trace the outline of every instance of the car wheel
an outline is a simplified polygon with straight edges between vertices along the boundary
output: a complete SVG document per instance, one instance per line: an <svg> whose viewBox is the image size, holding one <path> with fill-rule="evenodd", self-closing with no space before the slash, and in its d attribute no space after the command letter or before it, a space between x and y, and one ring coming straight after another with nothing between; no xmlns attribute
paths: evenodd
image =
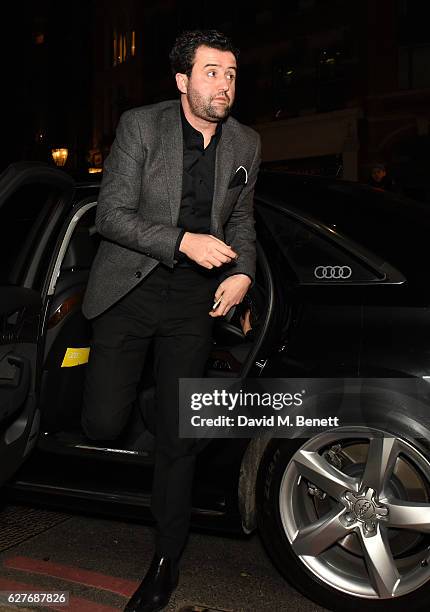
<svg viewBox="0 0 430 612"><path fill-rule="evenodd" d="M331 610L344 610L351 605L362 610L427 610L430 599L430 462L426 450L419 444L384 430L357 426L326 431L306 441L275 439L269 445L259 469L257 506L260 533L270 555L281 573L304 595Z"/></svg>

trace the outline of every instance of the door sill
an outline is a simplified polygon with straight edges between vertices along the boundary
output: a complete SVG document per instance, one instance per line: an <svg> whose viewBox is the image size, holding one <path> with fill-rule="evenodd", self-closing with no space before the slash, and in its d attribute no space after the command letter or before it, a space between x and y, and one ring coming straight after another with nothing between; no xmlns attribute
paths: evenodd
<svg viewBox="0 0 430 612"><path fill-rule="evenodd" d="M81 456L90 455L94 457L104 458L121 456L127 459L142 461L153 465L154 453L151 447L153 436L149 432L145 438L141 437L139 447L136 443L132 445L127 445L116 440L110 441L93 441L88 439L81 432L68 432L60 431L58 432L42 432L39 437L37 445L39 450L46 452L51 453L73 456Z"/></svg>

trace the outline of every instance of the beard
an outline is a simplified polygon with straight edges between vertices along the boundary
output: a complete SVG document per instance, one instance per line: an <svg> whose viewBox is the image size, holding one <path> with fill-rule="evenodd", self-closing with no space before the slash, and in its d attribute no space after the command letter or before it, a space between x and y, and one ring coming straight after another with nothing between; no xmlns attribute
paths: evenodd
<svg viewBox="0 0 430 612"><path fill-rule="evenodd" d="M215 97L221 97L219 94L216 96L206 98L196 91L192 89L188 89L187 98L190 108L194 115L204 120L212 122L218 122L227 118L230 113L231 107L232 106L231 99L226 95L224 96L225 104L212 103Z"/></svg>

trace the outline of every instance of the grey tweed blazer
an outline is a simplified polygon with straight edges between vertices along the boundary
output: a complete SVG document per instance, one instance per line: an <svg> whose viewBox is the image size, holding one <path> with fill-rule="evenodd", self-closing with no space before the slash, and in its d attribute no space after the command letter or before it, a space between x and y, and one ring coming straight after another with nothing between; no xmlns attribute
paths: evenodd
<svg viewBox="0 0 430 612"><path fill-rule="evenodd" d="M131 109L121 116L112 148L105 162L96 215L96 227L102 239L91 269L82 307L84 317L91 319L102 313L140 283L160 262L172 268L175 264L175 246L181 230L177 225L182 195L183 143L179 100ZM229 117L224 124L217 148L214 192L211 216L211 234L225 241L240 255L237 263L220 268L220 279L235 273L245 273L255 278L255 236L253 210L253 194L260 162L260 137L254 130ZM242 165L247 172L239 171L244 182L231 184L237 170Z"/></svg>

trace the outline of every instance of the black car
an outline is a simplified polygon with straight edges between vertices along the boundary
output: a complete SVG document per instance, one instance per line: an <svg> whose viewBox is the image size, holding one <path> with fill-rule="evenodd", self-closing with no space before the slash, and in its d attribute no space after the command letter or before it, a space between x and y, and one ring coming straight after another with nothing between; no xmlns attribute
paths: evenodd
<svg viewBox="0 0 430 612"><path fill-rule="evenodd" d="M258 266L254 294L254 330L245 338L237 311L216 324L212 354L207 367L208 378L292 378L418 381L425 389L430 376L430 294L426 250L430 228L430 217L424 204L355 183L272 172L261 172L256 191L256 223L258 239ZM340 610L351 604L365 610L426 609L430 592L430 432L422 406L415 411L412 399L388 391L374 394L361 408L379 427L362 423L329 429L309 437L305 428L292 439L259 436L252 439L214 439L199 455L193 498L193 526L249 533L258 528L272 559L287 579L308 597L330 609ZM59 169L34 163L21 163L10 166L0 177L0 482L14 498L131 518L148 518L154 440L147 411L151 401L153 384L150 359L143 373L134 413L120 439L109 445L87 441L80 429L82 388L92 331L80 308L91 264L101 239L94 226L98 184L79 184Z"/></svg>

